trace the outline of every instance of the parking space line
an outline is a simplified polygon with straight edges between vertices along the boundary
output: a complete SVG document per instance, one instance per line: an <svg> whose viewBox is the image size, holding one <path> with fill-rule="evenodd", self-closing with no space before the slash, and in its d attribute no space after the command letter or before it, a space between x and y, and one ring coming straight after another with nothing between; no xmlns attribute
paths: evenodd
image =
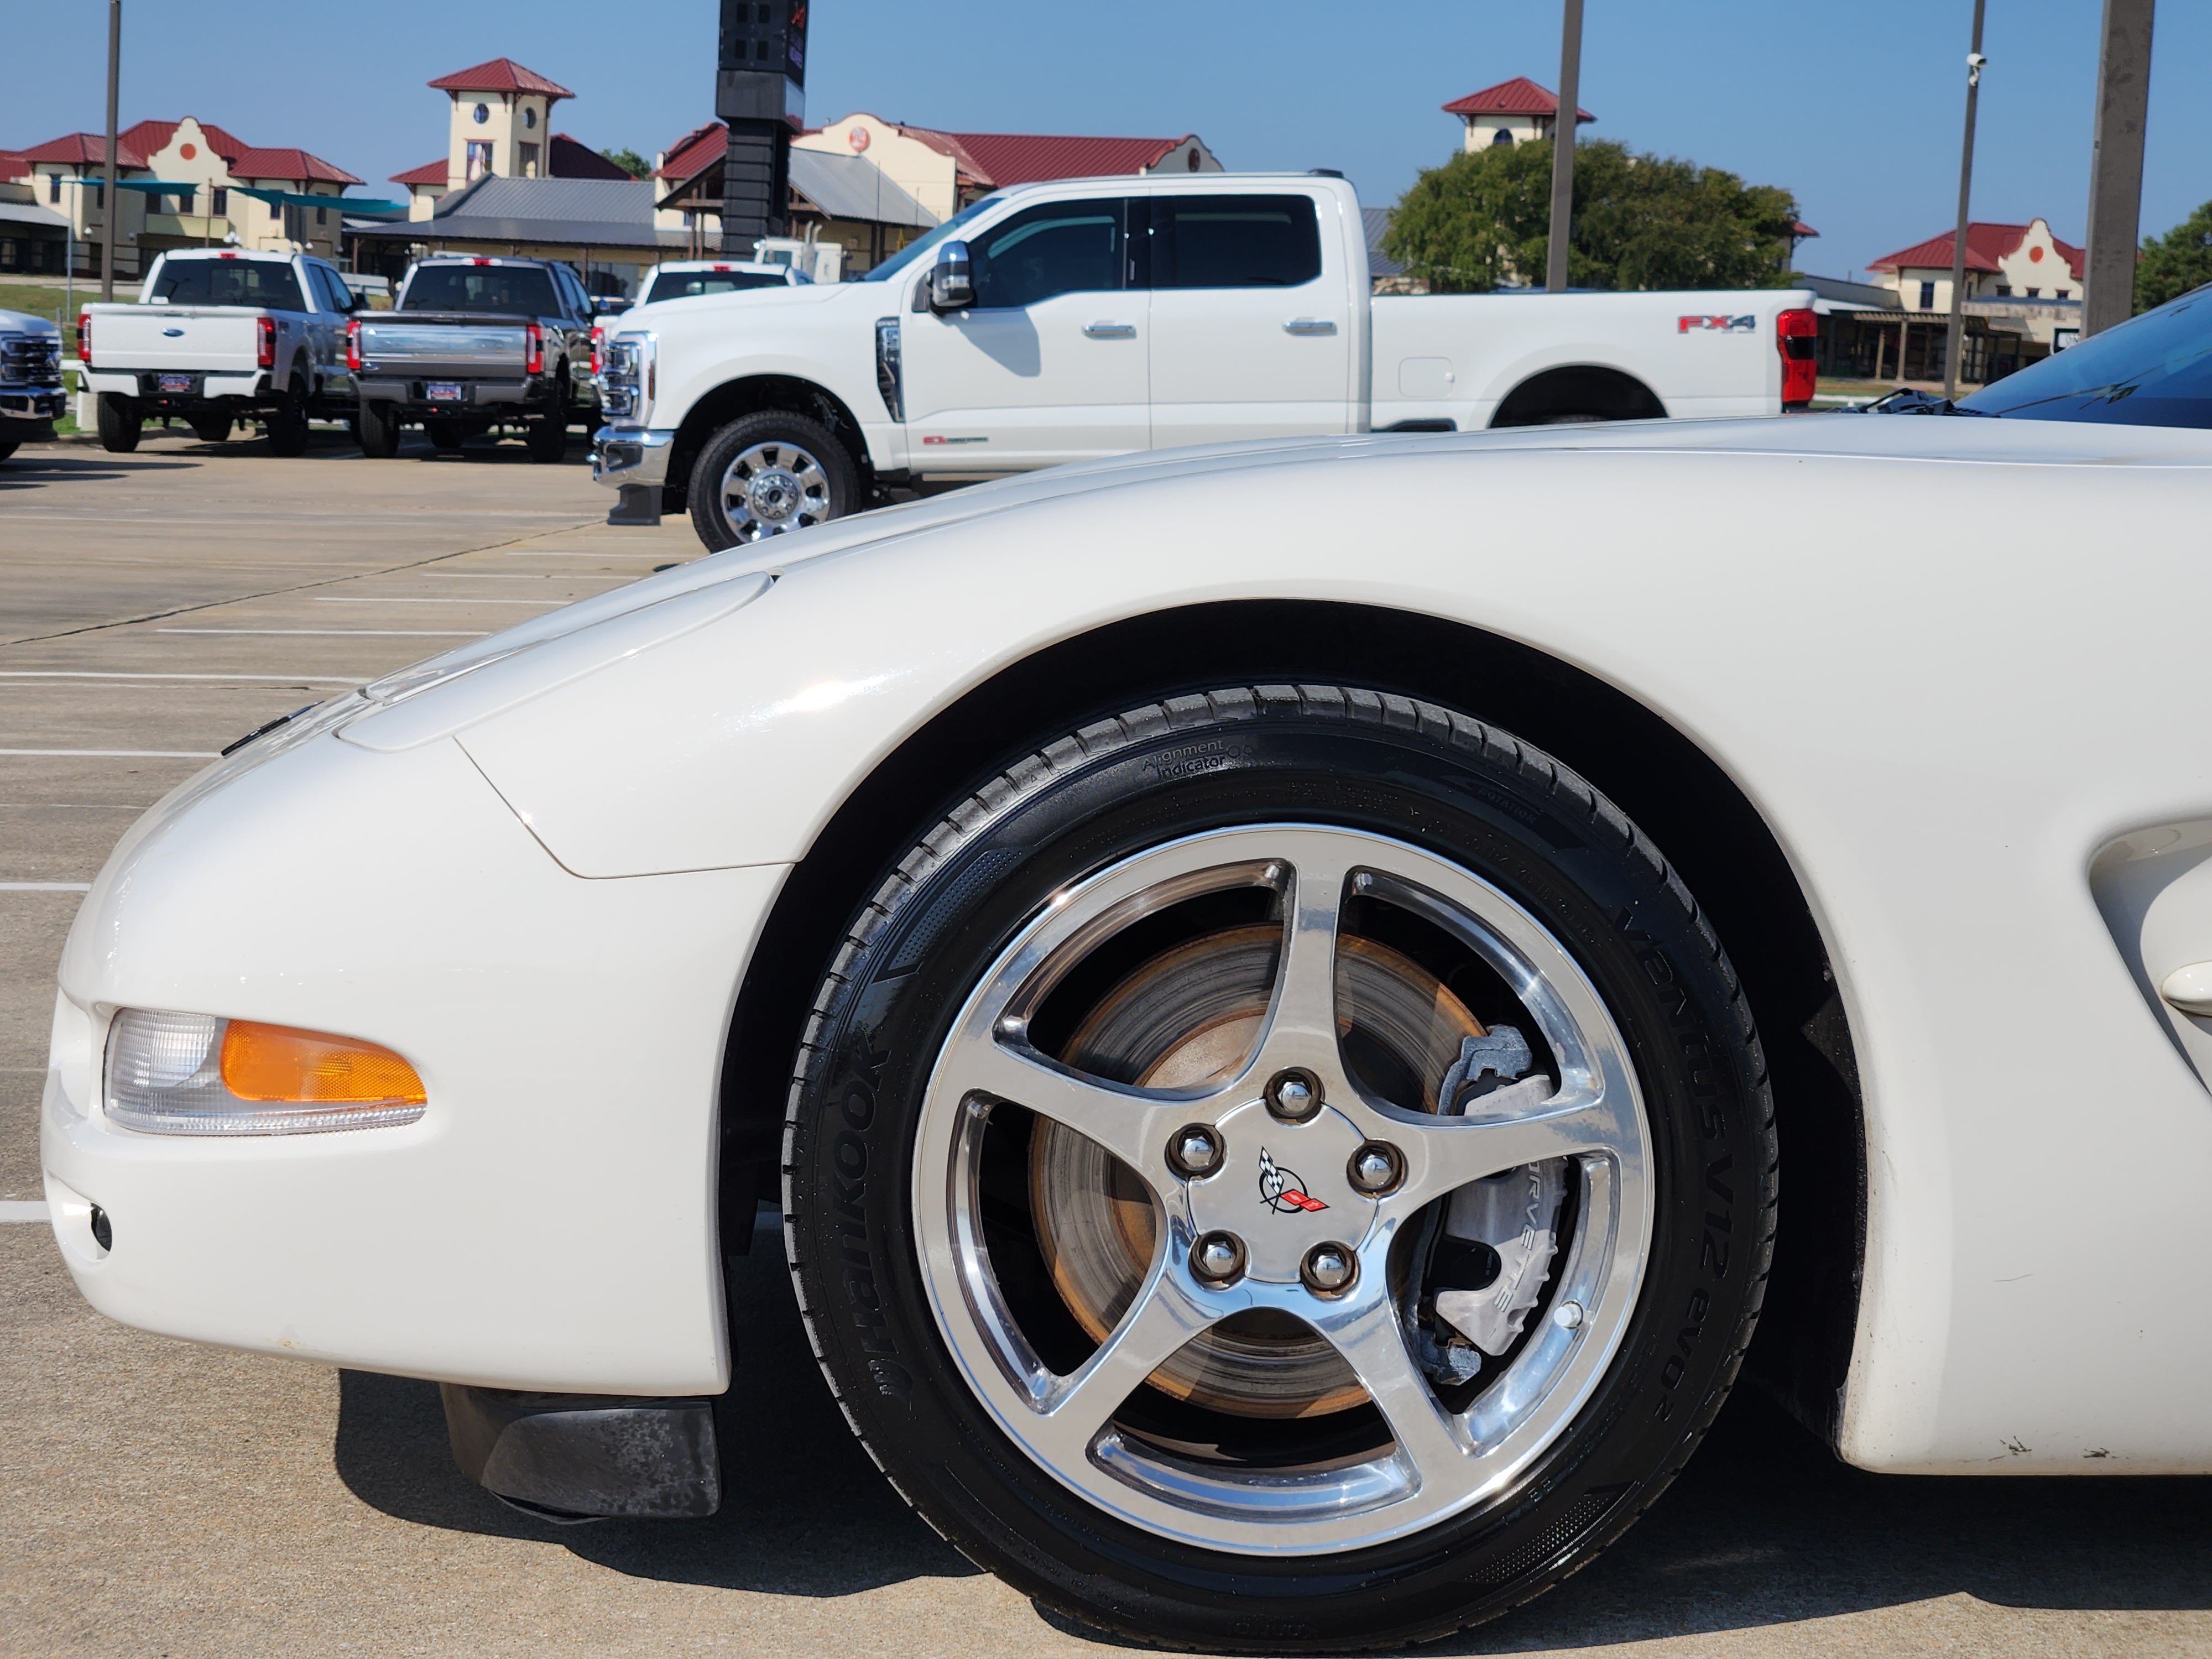
<svg viewBox="0 0 2212 1659"><path fill-rule="evenodd" d="M505 556L528 557L632 558L657 558L665 556L665 551L625 550L605 552L555 550L510 549L501 550ZM689 559L678 562L690 562Z"/></svg>
<svg viewBox="0 0 2212 1659"><path fill-rule="evenodd" d="M299 675L138 672L88 671L0 671L0 679L82 679L112 681L266 682L295 684L325 684L358 686L368 683L365 677L338 677L314 674Z"/></svg>
<svg viewBox="0 0 2212 1659"><path fill-rule="evenodd" d="M116 757L158 758L214 758L219 751L156 751L50 749L0 749L0 757Z"/></svg>
<svg viewBox="0 0 2212 1659"><path fill-rule="evenodd" d="M33 891L88 892L90 883L37 882L0 881L0 891Z"/></svg>
<svg viewBox="0 0 2212 1659"><path fill-rule="evenodd" d="M289 636L343 637L347 636L411 637L451 637L484 638L490 630L428 630L356 629L222 629L165 628L155 630L166 635Z"/></svg>
<svg viewBox="0 0 2212 1659"><path fill-rule="evenodd" d="M50 1221L48 1206L44 1200L0 1200L0 1224L42 1224Z"/></svg>
<svg viewBox="0 0 2212 1659"><path fill-rule="evenodd" d="M569 604L570 600L540 600L477 598L471 596L314 596L319 603L460 605L516 605L550 608Z"/></svg>

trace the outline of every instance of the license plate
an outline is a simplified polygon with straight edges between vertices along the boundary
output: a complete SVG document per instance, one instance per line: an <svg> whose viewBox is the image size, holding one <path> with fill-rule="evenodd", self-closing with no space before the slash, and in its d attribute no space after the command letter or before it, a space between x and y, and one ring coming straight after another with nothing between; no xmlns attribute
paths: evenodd
<svg viewBox="0 0 2212 1659"><path fill-rule="evenodd" d="M157 377L157 390L163 393L190 393L192 390L192 377L184 374L161 374Z"/></svg>
<svg viewBox="0 0 2212 1659"><path fill-rule="evenodd" d="M462 389L459 383L431 382L426 387L428 398L433 401L461 401Z"/></svg>

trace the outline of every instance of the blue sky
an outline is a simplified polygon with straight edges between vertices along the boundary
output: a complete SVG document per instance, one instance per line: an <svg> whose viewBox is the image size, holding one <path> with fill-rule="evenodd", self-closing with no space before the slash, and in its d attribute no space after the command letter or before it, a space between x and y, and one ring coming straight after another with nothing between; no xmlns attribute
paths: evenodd
<svg viewBox="0 0 2212 1659"><path fill-rule="evenodd" d="M865 108L888 118L966 130L1203 137L1232 168L1342 168L1370 202L1388 202L1459 142L1443 101L1516 74L1556 82L1559 0L1394 0L1387 5L1295 0L1188 0L1176 7L1000 0L817 0L806 98L816 121ZM271 0L126 0L122 119L196 114L261 145L301 145L371 181L359 194L396 194L386 177L443 153L447 101L423 82L493 56L508 55L576 91L556 124L591 144L651 153L711 115L714 0L386 0L343 6ZM1601 118L1585 131L1790 188L1821 238L1801 250L1804 268L1839 276L1952 222L1971 0L1861 0L1850 7L1781 6L1771 0L1588 0L1582 103ZM2062 239L2083 236L2099 0L1990 0L1974 209L1978 219L2048 217ZM106 6L94 0L9 8L10 88L0 115L0 146L17 148L102 123ZM2212 104L2199 91L2212 60L2212 6L2168 0L2158 20L2142 226L2162 232L2212 195Z"/></svg>

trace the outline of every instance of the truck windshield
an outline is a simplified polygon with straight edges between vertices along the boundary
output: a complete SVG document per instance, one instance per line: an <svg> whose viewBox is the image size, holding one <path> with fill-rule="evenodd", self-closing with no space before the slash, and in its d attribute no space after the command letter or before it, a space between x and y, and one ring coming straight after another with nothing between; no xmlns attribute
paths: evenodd
<svg viewBox="0 0 2212 1659"><path fill-rule="evenodd" d="M2212 428L2212 288L2207 286L2052 356L1961 399L1954 407L1958 414L2154 426Z"/></svg>
<svg viewBox="0 0 2212 1659"><path fill-rule="evenodd" d="M150 303L184 305L237 305L296 312L307 310L293 268L289 263L214 258L164 261L150 289Z"/></svg>
<svg viewBox="0 0 2212 1659"><path fill-rule="evenodd" d="M690 297L768 287L782 288L788 284L781 272L733 272L664 273L653 278L641 302L654 302L680 297Z"/></svg>
<svg viewBox="0 0 2212 1659"><path fill-rule="evenodd" d="M925 235L872 268L860 280L869 282L885 281L912 266L922 255L943 241L953 238L961 229L1000 203L1000 198L996 194L981 198L942 223Z"/></svg>
<svg viewBox="0 0 2212 1659"><path fill-rule="evenodd" d="M538 267L459 264L418 266L407 287L399 310L550 316L559 311L550 273Z"/></svg>

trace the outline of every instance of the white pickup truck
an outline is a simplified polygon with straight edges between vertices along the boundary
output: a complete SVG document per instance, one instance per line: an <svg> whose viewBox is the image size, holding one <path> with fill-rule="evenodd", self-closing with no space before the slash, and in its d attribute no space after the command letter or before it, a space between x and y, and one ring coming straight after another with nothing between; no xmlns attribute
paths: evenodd
<svg viewBox="0 0 2212 1659"><path fill-rule="evenodd" d="M84 307L79 319L82 389L98 393L97 427L105 448L120 453L135 448L145 417L180 416L204 441L221 441L235 421L259 419L275 453L296 456L306 449L310 416L350 421L356 414L355 391L345 354L349 313L364 306L334 266L309 256L226 249L188 249L165 252L154 263L136 303L100 303Z"/></svg>
<svg viewBox="0 0 2212 1659"><path fill-rule="evenodd" d="M1366 246L1354 191L1337 176L1217 175L1063 181L1010 189L982 198L855 283L775 288L640 306L608 326L597 376L609 424L594 435L594 477L622 492L610 523L652 523L681 502L710 549L828 520L870 505L884 486L991 476L1140 450L1234 440L1379 430L1454 430L1558 422L1773 415L1812 397L1813 295L1802 290L1370 297Z"/></svg>

